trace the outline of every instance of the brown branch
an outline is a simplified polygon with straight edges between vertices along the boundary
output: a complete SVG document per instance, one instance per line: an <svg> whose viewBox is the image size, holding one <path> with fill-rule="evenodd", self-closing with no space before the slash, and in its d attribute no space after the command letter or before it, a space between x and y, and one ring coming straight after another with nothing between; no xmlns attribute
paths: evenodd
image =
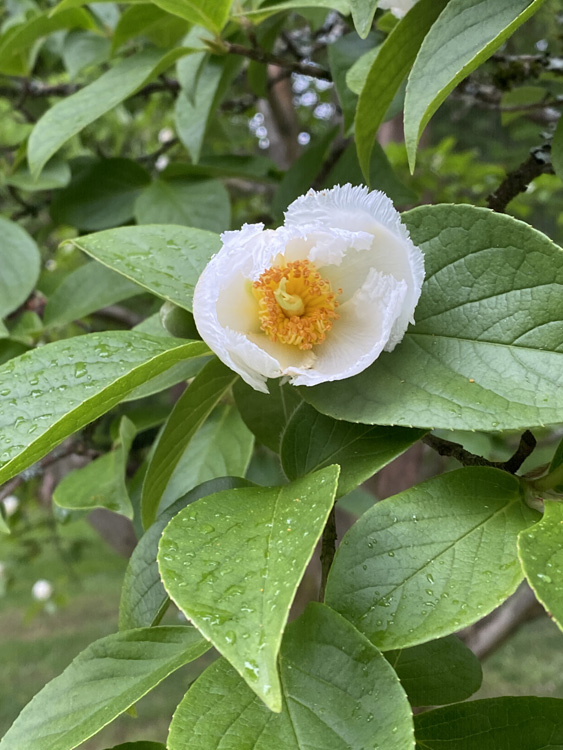
<svg viewBox="0 0 563 750"><path fill-rule="evenodd" d="M268 52L262 49L249 48L243 45L229 42L222 42L225 51L231 54L239 55L263 64L272 64L289 71L317 78L331 81L332 77L329 71L313 63L293 61Z"/></svg>
<svg viewBox="0 0 563 750"><path fill-rule="evenodd" d="M326 586L329 572L333 562L336 551L337 534L336 521L336 506L333 505L328 518L327 523L324 529L322 537L320 558L321 564L321 581L319 591L319 601L324 602Z"/></svg>
<svg viewBox="0 0 563 750"><path fill-rule="evenodd" d="M442 456L454 458L464 466L487 466L500 469L513 474L519 469L528 456L532 453L536 446L536 439L530 431L526 430L521 437L517 451L506 461L492 461L472 453L464 448L461 444L428 434L421 441Z"/></svg>
<svg viewBox="0 0 563 750"><path fill-rule="evenodd" d="M553 173L550 156L550 147L544 146L532 150L527 159L516 169L508 173L496 191L489 196L487 200L488 207L497 212L503 213L510 202L518 195L524 192L533 180L544 173Z"/></svg>

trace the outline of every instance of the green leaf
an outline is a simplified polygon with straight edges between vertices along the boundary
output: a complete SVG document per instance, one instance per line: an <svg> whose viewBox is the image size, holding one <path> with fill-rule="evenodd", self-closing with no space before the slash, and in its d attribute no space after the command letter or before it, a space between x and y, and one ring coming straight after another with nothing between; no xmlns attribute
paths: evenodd
<svg viewBox="0 0 563 750"><path fill-rule="evenodd" d="M423 713L415 717L415 734L417 742L416 750L517 750L563 750L563 700L539 697L502 697L463 703Z"/></svg>
<svg viewBox="0 0 563 750"><path fill-rule="evenodd" d="M36 243L23 228L5 218L0 216L0 232L2 239L0 246L0 320L13 311L22 304L33 290L39 276L41 259Z"/></svg>
<svg viewBox="0 0 563 750"><path fill-rule="evenodd" d="M92 231L107 229L129 222L133 218L135 202L145 187L151 183L150 173L134 160L119 158L109 159L90 160L77 171L68 187L58 192L51 205L51 216L56 223L73 226L81 230Z"/></svg>
<svg viewBox="0 0 563 750"><path fill-rule="evenodd" d="M379 748L387 750L411 750L414 745L411 711L397 677L378 651L348 623L334 612L320 604L312 603L298 620L288 626L281 648L280 669L283 694L282 713L272 713L255 697L233 668L223 660L215 662L198 679L180 704L173 718L168 741L169 750L218 750L223 747L259 750L310 750L314 748L336 750Z"/></svg>
<svg viewBox="0 0 563 750"><path fill-rule="evenodd" d="M180 342L175 339L160 339L133 332L117 332L107 331L54 342L26 353L0 366L0 441L3 445L3 451L0 455L0 483L4 482L38 460L67 437L112 408L137 386L181 361L206 355L209 351L203 342Z"/></svg>
<svg viewBox="0 0 563 750"><path fill-rule="evenodd" d="M249 481L235 477L223 477L205 482L193 489L164 510L155 522L140 539L131 556L126 570L122 588L119 612L119 630L125 630L141 627L150 627L157 624L169 601L169 597L162 585L157 563L158 544L164 528L175 515L186 506L205 496L227 489L252 486Z"/></svg>
<svg viewBox="0 0 563 750"><path fill-rule="evenodd" d="M120 420L119 438L114 449L83 467L68 473L57 486L53 494L53 501L62 508L88 510L99 506L133 519L134 514L126 484L126 471L128 455L136 433L135 425L125 416Z"/></svg>
<svg viewBox="0 0 563 750"><path fill-rule="evenodd" d="M345 133L349 130L353 124L356 112L358 97L347 85L347 73L356 62L360 58L366 53L371 51L376 43L381 42L383 37L378 34L372 33L363 40L359 40L357 33L350 33L341 37L328 46L328 58L331 72L343 115Z"/></svg>
<svg viewBox="0 0 563 750"><path fill-rule="evenodd" d="M70 168L67 162L55 157L45 167L40 176L36 179L32 178L28 168L24 164L14 173L5 177L5 184L25 191L32 192L62 188L70 182L71 176Z"/></svg>
<svg viewBox="0 0 563 750"><path fill-rule="evenodd" d="M563 251L544 235L514 218L471 206L445 205L421 207L403 215L413 240L425 253L426 279L415 315L416 321L394 352L382 354L375 363L361 374L345 381L300 389L304 398L320 411L338 419L369 423L484 431L526 428L563 421L563 326L560 310L563 276Z"/></svg>
<svg viewBox="0 0 563 750"><path fill-rule="evenodd" d="M556 129L552 140L551 157L552 165L556 175L563 181L563 121L561 117L557 123Z"/></svg>
<svg viewBox="0 0 563 750"><path fill-rule="evenodd" d="M180 457L161 499L161 508L166 508L179 497L201 483L218 477L231 476L243 477L246 473L253 451L254 437L245 425L236 407L229 404L220 404L212 412L190 441Z"/></svg>
<svg viewBox="0 0 563 750"><path fill-rule="evenodd" d="M110 56L111 46L111 41L107 37L88 31L73 30L66 35L63 43L62 54L63 63L69 75L69 79L75 79L79 73L91 66L97 65L107 62Z"/></svg>
<svg viewBox="0 0 563 750"><path fill-rule="evenodd" d="M195 91L182 89L175 102L174 115L175 125L178 136L186 148L193 162L198 163L208 125L220 101L224 95L230 83L240 68L242 58L237 58L233 56L220 58L207 55L203 62L196 79Z"/></svg>
<svg viewBox="0 0 563 750"><path fill-rule="evenodd" d="M282 707L281 687L277 671L277 658L282 635L296 590L314 550L334 501L339 467L330 467L284 487L260 487L229 490L201 499L176 515L164 531L160 544L158 563L164 585L173 601L226 658L270 709L279 712Z"/></svg>
<svg viewBox="0 0 563 750"><path fill-rule="evenodd" d="M74 94L61 100L47 110L34 127L28 142L28 160L31 173L35 177L39 174L46 163L67 140L130 96L152 78L162 72L183 54L187 54L190 50L179 48L164 54L160 50L148 49L125 58L94 81Z"/></svg>
<svg viewBox="0 0 563 750"><path fill-rule="evenodd" d="M242 12L234 13L234 16L242 16L247 17L254 23L259 23L272 15L281 11L290 10L294 10L298 12L302 9L308 9L325 8L329 10L333 10L345 15L349 14L350 10L348 0L283 0L280 2L274 2L264 6L255 10L245 10Z"/></svg>
<svg viewBox="0 0 563 750"><path fill-rule="evenodd" d="M216 405L239 376L214 357L199 373L176 403L166 423L152 456L144 482L142 496L142 518L144 527L148 528L155 520L161 499L178 463L191 440Z"/></svg>
<svg viewBox="0 0 563 750"><path fill-rule="evenodd" d="M221 248L220 236L204 230L167 225L146 225L137 227L125 227L108 230L69 241L95 259L156 295L190 311L192 307L193 292L198 279L212 255Z"/></svg>
<svg viewBox="0 0 563 750"><path fill-rule="evenodd" d="M291 481L320 468L336 463L341 467L337 495L339 497L349 493L424 436L424 431L392 427L375 427L338 421L321 414L304 402L294 411L283 435L281 446L281 460L284 471Z"/></svg>
<svg viewBox="0 0 563 750"><path fill-rule="evenodd" d="M134 742L122 744L109 749L110 750L166 750L165 746L160 743L148 741L137 741L139 742Z"/></svg>
<svg viewBox="0 0 563 750"><path fill-rule="evenodd" d="M46 685L25 708L0 743L1 750L20 750L25 747L35 750L72 750L104 727L181 666L197 658L208 650L209 646L192 627L161 627L128 631L108 636L93 643L80 653L65 671Z"/></svg>
<svg viewBox="0 0 563 750"><path fill-rule="evenodd" d="M0 533L2 533L8 535L11 533L10 528L6 521L4 517L2 508L0 506Z"/></svg>
<svg viewBox="0 0 563 750"><path fill-rule="evenodd" d="M168 12L181 17L194 24L200 25L218 34L220 33L227 21L232 0L213 0L213 3L208 0L152 0L156 5Z"/></svg>
<svg viewBox="0 0 563 750"><path fill-rule="evenodd" d="M446 5L448 0L419 0L407 14L394 28L381 47L371 67L359 98L355 124L356 140L359 162L366 179L370 177L370 160L376 134L395 95L415 60L418 50L430 28Z"/></svg>
<svg viewBox="0 0 563 750"><path fill-rule="evenodd" d="M144 292L139 286L113 271L100 263L92 261L76 269L66 276L49 299L45 308L43 320L46 328L67 325L73 321L84 317L106 306L111 305Z"/></svg>
<svg viewBox="0 0 563 750"><path fill-rule="evenodd" d="M518 549L524 572L529 583L537 597L551 615L559 627L563 630L563 508L560 502L545 500L545 512L542 520L531 528L522 532L518 539Z"/></svg>
<svg viewBox="0 0 563 750"><path fill-rule="evenodd" d="M369 33L378 4L378 0L349 0L351 13L355 28L361 39L365 39Z"/></svg>
<svg viewBox="0 0 563 750"><path fill-rule="evenodd" d="M114 52L130 40L134 39L140 35L163 49L171 48L185 35L189 28L189 23L180 21L177 16L169 14L153 4L132 5L124 10L114 31L112 39L112 48Z"/></svg>
<svg viewBox="0 0 563 750"><path fill-rule="evenodd" d="M245 423L258 439L262 443L278 454L283 433L290 418L302 401L299 391L291 385L280 385L280 379L269 379L268 384L269 394L264 394L257 391L239 379L235 384L233 392L238 408Z"/></svg>
<svg viewBox="0 0 563 750"><path fill-rule="evenodd" d="M199 228L219 233L229 229L231 212L229 194L220 180L202 180L185 178L167 179L160 177L140 194L135 203L135 217L138 224L173 224Z"/></svg>
<svg viewBox="0 0 563 750"><path fill-rule="evenodd" d="M523 576L517 555L516 543L518 533L532 524L539 515L524 504L522 487L518 478L496 469L485 467L472 467L449 472L377 504L363 515L345 536L339 548L327 582L326 602L349 619L376 645L384 650L407 647L449 634L476 621L499 605L516 589Z"/></svg>
<svg viewBox="0 0 563 750"><path fill-rule="evenodd" d="M405 102L405 138L411 171L414 170L417 144L424 128L434 113L447 96L460 82L498 49L514 31L540 8L545 0L495 0L494 4L480 0L451 0L422 43L409 77Z"/></svg>
<svg viewBox="0 0 563 750"><path fill-rule="evenodd" d="M29 52L36 41L58 30L71 28L96 29L96 24L90 13L82 9L70 9L60 13L54 18L50 18L48 13L36 15L24 23L9 27L0 37L0 74L22 76L31 73L28 64Z"/></svg>
<svg viewBox="0 0 563 750"><path fill-rule="evenodd" d="M399 651L388 651L385 655L397 674L408 696L409 702L414 706L432 706L453 703L467 699L480 688L482 680L482 670L480 662L470 649L455 635L440 639Z"/></svg>

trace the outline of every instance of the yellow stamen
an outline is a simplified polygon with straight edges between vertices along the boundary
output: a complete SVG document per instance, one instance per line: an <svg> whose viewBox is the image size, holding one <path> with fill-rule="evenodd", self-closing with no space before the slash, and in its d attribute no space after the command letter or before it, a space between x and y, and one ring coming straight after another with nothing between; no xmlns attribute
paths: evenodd
<svg viewBox="0 0 563 750"><path fill-rule="evenodd" d="M338 305L329 281L322 278L314 265L307 260L297 260L267 269L253 285L253 292L258 302L261 329L267 334L272 341L295 345L304 351L323 342L335 319L339 317L336 311Z"/></svg>

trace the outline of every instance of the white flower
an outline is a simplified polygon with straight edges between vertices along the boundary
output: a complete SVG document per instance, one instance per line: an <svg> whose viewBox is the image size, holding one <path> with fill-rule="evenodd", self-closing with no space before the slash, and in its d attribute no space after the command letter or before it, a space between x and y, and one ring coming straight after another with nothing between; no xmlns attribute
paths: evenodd
<svg viewBox="0 0 563 750"><path fill-rule="evenodd" d="M203 271L195 290L193 311L199 333L216 355L255 389L267 393L266 378L287 377L293 384L311 386L323 382L344 379L363 371L385 350L390 351L401 341L418 301L424 276L423 255L413 244L389 198L381 192L347 185L319 192L311 191L291 204L285 215L285 225L275 230L265 230L260 223L222 234L223 246Z"/></svg>
<svg viewBox="0 0 563 750"><path fill-rule="evenodd" d="M417 0L380 0L378 7L382 9L390 9L391 11L396 17L401 18L416 4Z"/></svg>
<svg viewBox="0 0 563 750"><path fill-rule="evenodd" d="M4 498L2 502L5 510L6 516L9 517L15 514L18 508L20 503L18 498L14 495L9 495Z"/></svg>
<svg viewBox="0 0 563 750"><path fill-rule="evenodd" d="M32 591L32 595L35 600L40 601L46 601L51 598L54 591L52 584L47 580L43 579L39 579L33 584Z"/></svg>

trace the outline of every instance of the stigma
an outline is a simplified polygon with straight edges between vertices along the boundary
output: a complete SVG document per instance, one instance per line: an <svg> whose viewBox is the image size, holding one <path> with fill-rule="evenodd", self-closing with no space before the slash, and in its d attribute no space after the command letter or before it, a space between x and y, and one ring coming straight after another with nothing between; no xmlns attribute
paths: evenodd
<svg viewBox="0 0 563 750"><path fill-rule="evenodd" d="M338 303L329 281L321 276L314 264L305 259L275 265L263 272L253 284L253 292L258 304L258 312L261 330L273 341L293 345L302 350L307 350L323 342L335 319L339 317L336 311Z"/></svg>

